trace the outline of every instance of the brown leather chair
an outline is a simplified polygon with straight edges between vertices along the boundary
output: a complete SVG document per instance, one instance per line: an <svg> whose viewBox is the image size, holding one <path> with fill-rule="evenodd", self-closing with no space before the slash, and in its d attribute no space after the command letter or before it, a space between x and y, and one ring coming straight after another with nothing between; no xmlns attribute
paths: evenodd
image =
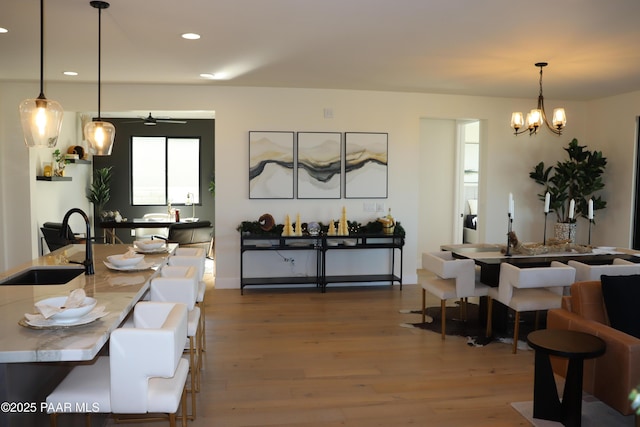
<svg viewBox="0 0 640 427"><path fill-rule="evenodd" d="M628 398L630 391L640 383L640 339L610 327L607 313L602 293L600 281L575 282L571 287L571 295L563 297L562 308L548 311L547 324L548 329L565 329L589 333L604 339L607 347L604 356L584 361L584 369L583 390L591 394L624 415L634 414ZM566 378L567 360L552 357L553 372Z"/></svg>

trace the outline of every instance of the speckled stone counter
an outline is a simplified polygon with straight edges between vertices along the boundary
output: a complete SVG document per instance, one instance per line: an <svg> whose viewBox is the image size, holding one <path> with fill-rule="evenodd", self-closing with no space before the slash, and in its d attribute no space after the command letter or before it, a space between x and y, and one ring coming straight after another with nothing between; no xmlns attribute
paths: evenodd
<svg viewBox="0 0 640 427"><path fill-rule="evenodd" d="M81 361L93 359L108 340L111 331L117 328L148 289L150 280L158 272L157 268L140 271L117 271L108 269L103 262L108 255L126 253L130 245L103 245L94 244L93 248L95 269L95 274L88 276L83 274L63 285L0 285L0 363L46 362L67 361ZM98 305L104 305L108 315L89 324L61 329L31 329L18 324L25 314L34 312L34 303L48 297L69 295L70 291L77 288L84 288L87 296L96 298ZM83 261L85 256L85 245L69 245L52 253L0 274L0 280L32 266L51 266L68 264L68 260ZM157 254L145 254L145 260L159 266L165 263L169 252ZM170 245L169 251L173 251L177 245ZM83 267L70 263L69 266Z"/></svg>

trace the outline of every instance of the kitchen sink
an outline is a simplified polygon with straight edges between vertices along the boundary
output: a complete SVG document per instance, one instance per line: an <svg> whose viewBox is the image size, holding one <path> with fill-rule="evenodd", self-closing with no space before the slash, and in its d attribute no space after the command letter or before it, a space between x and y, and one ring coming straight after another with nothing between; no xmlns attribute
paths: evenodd
<svg viewBox="0 0 640 427"><path fill-rule="evenodd" d="M50 285L65 284L80 275L84 273L84 269L75 267L32 267L9 277L0 280L0 285L4 286L13 285Z"/></svg>

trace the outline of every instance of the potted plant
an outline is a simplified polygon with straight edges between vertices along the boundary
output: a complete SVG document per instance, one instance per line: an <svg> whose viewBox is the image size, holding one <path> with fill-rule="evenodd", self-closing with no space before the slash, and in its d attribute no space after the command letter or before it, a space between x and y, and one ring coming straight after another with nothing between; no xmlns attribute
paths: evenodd
<svg viewBox="0 0 640 427"><path fill-rule="evenodd" d="M575 236L575 223L579 217L589 218L589 200L593 200L593 211L605 208L607 203L596 193L603 189L605 185L602 178L607 162L601 151L590 151L579 145L575 138L564 148L569 158L558 162L553 166L545 167L544 162L538 163L528 175L537 183L544 187L543 191L537 195L541 201L545 201L546 193L550 193L549 211L556 214L558 224L573 224L573 226L560 226L555 229L573 230L573 236L564 232L556 233L556 237L573 240ZM570 213L570 206L572 199L575 207L572 217Z"/></svg>
<svg viewBox="0 0 640 427"><path fill-rule="evenodd" d="M64 176L64 171L66 166L69 162L65 155L61 153L59 149L57 149L52 153L54 161L54 165L53 171L55 176Z"/></svg>
<svg viewBox="0 0 640 427"><path fill-rule="evenodd" d="M102 214L104 206L110 199L110 191L111 171L112 167L106 167L94 170L93 181L89 189L87 196L88 200L95 205L98 214Z"/></svg>

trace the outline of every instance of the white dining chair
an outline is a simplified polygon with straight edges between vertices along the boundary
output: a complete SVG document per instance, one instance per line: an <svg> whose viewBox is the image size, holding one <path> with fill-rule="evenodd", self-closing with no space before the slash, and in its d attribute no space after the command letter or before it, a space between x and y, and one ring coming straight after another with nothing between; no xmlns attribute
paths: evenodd
<svg viewBox="0 0 640 427"><path fill-rule="evenodd" d="M134 328L118 328L111 333L109 343L109 356L100 356L91 364L78 364L70 372L46 399L52 427L57 425L57 416L62 413L87 413L86 424L90 424L90 413L108 413L122 421L133 418L138 421L142 415L158 420L158 414L166 414L171 427L176 426L176 414L182 406L182 427L186 426L186 400L185 387L190 363L182 356L187 333L187 306L180 303L139 302L134 308Z"/></svg>
<svg viewBox="0 0 640 427"><path fill-rule="evenodd" d="M200 347L201 351L206 351L206 315L205 311L206 303L206 283L204 280L206 256L206 252L204 248L188 247L178 247L167 259L168 265L175 266L195 266L198 270L197 274L198 282L198 292L196 302L201 312L201 323L200 327L201 331L200 335L201 339Z"/></svg>
<svg viewBox="0 0 640 427"><path fill-rule="evenodd" d="M191 395L191 410L190 419L196 419L196 399L195 394L199 389L201 361L200 342L200 323L201 313L199 307L195 306L197 294L197 269L192 266L172 266L166 265L161 268L160 275L151 279L149 296L151 301L176 302L185 304L188 310L187 333L186 348L189 354L190 370L190 381L191 387L187 390Z"/></svg>
<svg viewBox="0 0 640 427"><path fill-rule="evenodd" d="M617 258L613 260L612 264L592 265L586 264L579 261L573 260L568 261L568 265L576 269L576 275L575 280L576 282L600 280L601 275L618 276L625 275L640 274L640 264Z"/></svg>
<svg viewBox="0 0 640 427"><path fill-rule="evenodd" d="M426 317L426 291L441 299L441 337L445 340L446 332L446 300L453 298L460 298L461 319L466 320L466 308L468 297L479 297L487 295L489 287L479 282L474 261L470 259L456 259L450 251L427 252L422 255L422 268L432 274L419 274L418 279L422 289L422 320L424 324Z"/></svg>
<svg viewBox="0 0 640 427"><path fill-rule="evenodd" d="M547 310L561 307L561 300L566 288L574 283L576 270L572 267L554 260L549 267L520 268L512 264L504 262L500 265L499 283L497 288L490 288L488 295L487 337L492 336L492 309L493 301L496 300L515 311L515 318L513 344L512 353L517 353L520 317L520 312Z"/></svg>

